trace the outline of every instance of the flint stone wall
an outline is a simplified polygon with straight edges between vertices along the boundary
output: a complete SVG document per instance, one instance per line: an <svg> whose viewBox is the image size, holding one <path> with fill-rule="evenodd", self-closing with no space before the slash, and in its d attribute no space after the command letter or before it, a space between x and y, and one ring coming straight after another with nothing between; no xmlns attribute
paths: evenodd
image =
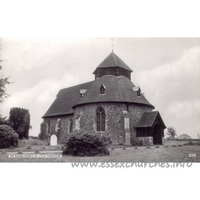
<svg viewBox="0 0 200 200"><path fill-rule="evenodd" d="M93 104L90 104L79 106L75 108L74 117L75 119L79 119L80 126L79 128L83 130L87 131L90 133L97 133L106 135L110 137L113 144L125 144L125 138L124 117L124 112L122 111L127 111L126 118L128 115L130 122L130 139L131 144L134 142L131 142L135 139L136 135L136 130L134 127L138 122L142 116L143 112L150 111L152 110L151 107L142 105L135 104L131 104L127 105L126 103L97 103ZM106 117L105 127L105 131L101 132L97 131L96 124L96 113L97 109L100 105L104 108Z"/></svg>
<svg viewBox="0 0 200 200"><path fill-rule="evenodd" d="M59 127L57 134L56 134L57 136L58 143L63 143L68 133L69 135L70 131L70 122L72 118L73 120L73 115L69 115L67 116L53 117L49 118L45 118L43 124L43 133L42 131L43 136L47 141L51 135L56 133L55 127L56 129L56 124L59 118L60 120L58 128ZM49 122L50 126L50 129L47 128ZM73 125L74 127L74 122Z"/></svg>
<svg viewBox="0 0 200 200"><path fill-rule="evenodd" d="M82 129L90 133L96 133L104 135L109 136L113 144L125 144L125 136L124 117L129 118L130 138L130 144L133 145L135 144L134 140L137 140L136 135L136 130L134 127L139 121L143 113L143 112L152 111L151 107L143 105L136 104L116 103L96 103L94 104L89 104L77 106L74 111L74 115L61 116L57 117L53 117L45 118L41 127L42 134L42 138L47 140L53 134L55 134L55 129L57 121L60 119L59 128L57 133L58 143L64 143L65 139L70 133L70 121L73 120L72 126L73 131ZM101 106L104 108L106 117L105 126L105 131L97 131L96 116L96 111L99 106ZM50 129L47 128L49 122L50 124Z"/></svg>

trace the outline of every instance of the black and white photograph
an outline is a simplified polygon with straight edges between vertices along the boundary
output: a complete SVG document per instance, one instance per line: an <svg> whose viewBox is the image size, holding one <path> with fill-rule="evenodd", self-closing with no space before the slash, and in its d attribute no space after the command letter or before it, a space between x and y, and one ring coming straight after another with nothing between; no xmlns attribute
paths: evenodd
<svg viewBox="0 0 200 200"><path fill-rule="evenodd" d="M3 75L1 79L1 138L0 145L1 149L0 162L77 162L92 161L108 162L200 162L200 156L200 125L199 121L200 111L200 90L197 89L200 84L200 38L59 38L1 38L1 70ZM55 157L46 158L44 154L55 154Z"/></svg>
<svg viewBox="0 0 200 200"><path fill-rule="evenodd" d="M0 162L1 176L0 186L2 199L70 199L128 199L132 198L147 199L197 199L199 195L198 179L200 160L200 53L199 2L195 0L187 1L130 0L120 1L62 0L18 1L2 0L0 5L1 9L0 14Z"/></svg>

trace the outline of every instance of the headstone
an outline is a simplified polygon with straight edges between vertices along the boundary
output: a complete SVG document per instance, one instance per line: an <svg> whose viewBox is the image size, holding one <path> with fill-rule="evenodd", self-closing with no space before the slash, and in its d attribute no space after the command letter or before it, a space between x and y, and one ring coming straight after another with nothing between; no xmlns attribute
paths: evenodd
<svg viewBox="0 0 200 200"><path fill-rule="evenodd" d="M52 146L56 146L57 144L57 136L56 135L52 135L50 139L50 145Z"/></svg>

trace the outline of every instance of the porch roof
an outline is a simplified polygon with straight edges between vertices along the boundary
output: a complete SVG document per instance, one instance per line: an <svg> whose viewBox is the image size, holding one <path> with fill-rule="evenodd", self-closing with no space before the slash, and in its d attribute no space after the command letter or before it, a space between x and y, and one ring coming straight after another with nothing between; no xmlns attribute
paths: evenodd
<svg viewBox="0 0 200 200"><path fill-rule="evenodd" d="M134 127L137 128L143 128L152 127L155 121L158 120L165 130L166 127L161 117L159 112L157 111L153 111L151 112L144 112L140 120L136 126Z"/></svg>

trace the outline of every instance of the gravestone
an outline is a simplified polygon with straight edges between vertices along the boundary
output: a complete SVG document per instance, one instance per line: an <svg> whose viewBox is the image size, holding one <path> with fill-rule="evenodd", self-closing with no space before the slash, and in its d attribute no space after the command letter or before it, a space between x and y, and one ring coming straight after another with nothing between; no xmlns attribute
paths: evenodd
<svg viewBox="0 0 200 200"><path fill-rule="evenodd" d="M52 135L50 139L50 145L52 146L56 146L57 144L57 136L56 135Z"/></svg>

